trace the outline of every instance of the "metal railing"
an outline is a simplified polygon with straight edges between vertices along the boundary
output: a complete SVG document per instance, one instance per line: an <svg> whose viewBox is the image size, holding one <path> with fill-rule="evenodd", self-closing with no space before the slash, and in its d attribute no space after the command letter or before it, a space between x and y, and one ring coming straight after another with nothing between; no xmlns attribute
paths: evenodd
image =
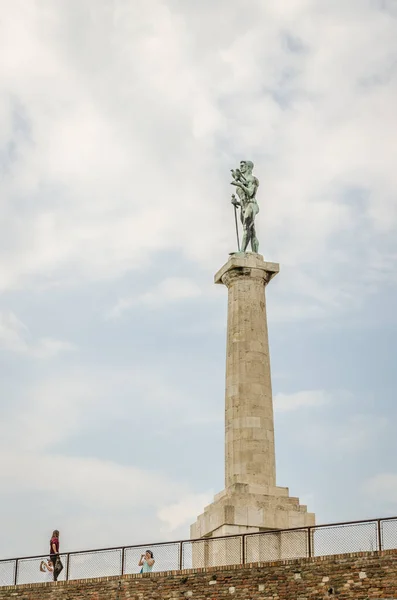
<svg viewBox="0 0 397 600"><path fill-rule="evenodd" d="M58 580L71 580L137 573L141 570L138 564L140 556L148 549L153 550L155 561L153 571L178 570L211 566L223 566L299 558L391 549L397 549L397 517L390 517L368 520L336 523L282 530L275 530L221 537L178 541L71 552L60 554L64 567ZM39 569L41 561L48 557L41 555L0 560L0 587L28 583L44 582L44 575Z"/></svg>

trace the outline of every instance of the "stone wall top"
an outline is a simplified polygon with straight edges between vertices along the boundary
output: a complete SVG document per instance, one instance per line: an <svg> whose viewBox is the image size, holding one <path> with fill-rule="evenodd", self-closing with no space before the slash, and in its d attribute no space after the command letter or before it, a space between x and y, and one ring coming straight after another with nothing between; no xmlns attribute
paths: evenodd
<svg viewBox="0 0 397 600"><path fill-rule="evenodd" d="M221 600L228 596L234 600L245 598L260 600L264 598L283 600L309 597L318 600L335 597L339 600L371 598L376 599L397 598L397 549L379 552L367 552L262 563L180 571L80 580L53 583L31 584L0 588L0 600L114 600L137 599L151 597L164 599L183 598Z"/></svg>

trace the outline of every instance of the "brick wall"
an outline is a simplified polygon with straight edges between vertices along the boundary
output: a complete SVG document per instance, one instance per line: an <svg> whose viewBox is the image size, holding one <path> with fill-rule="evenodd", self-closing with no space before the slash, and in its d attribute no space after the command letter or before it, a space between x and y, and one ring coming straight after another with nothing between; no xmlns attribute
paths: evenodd
<svg viewBox="0 0 397 600"><path fill-rule="evenodd" d="M191 598L191 600L298 600L325 599L329 600L366 599L397 599L397 549L381 552L350 554L336 556L265 563L231 567L215 567L204 569L168 572L53 583L25 585L0 588L0 600L154 600Z"/></svg>

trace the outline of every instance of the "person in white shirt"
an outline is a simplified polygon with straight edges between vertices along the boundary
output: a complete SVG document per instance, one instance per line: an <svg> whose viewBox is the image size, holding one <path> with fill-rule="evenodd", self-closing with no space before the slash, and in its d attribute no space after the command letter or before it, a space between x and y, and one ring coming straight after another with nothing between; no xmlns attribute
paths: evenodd
<svg viewBox="0 0 397 600"><path fill-rule="evenodd" d="M44 575L44 580L45 582L49 581L53 581L53 565L51 561L50 560L44 561L43 559L40 564L40 570Z"/></svg>

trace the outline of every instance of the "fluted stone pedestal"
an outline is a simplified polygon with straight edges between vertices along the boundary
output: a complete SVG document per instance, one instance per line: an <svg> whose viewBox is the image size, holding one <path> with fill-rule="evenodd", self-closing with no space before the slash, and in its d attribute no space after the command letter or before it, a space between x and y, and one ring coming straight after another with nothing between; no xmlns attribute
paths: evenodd
<svg viewBox="0 0 397 600"><path fill-rule="evenodd" d="M306 506L300 505L298 498L289 497L288 488L276 487L274 424L265 293L265 287L279 271L279 264L266 262L261 255L250 253L235 253L215 276L215 283L224 284L228 289L228 306L225 417L225 490L215 496L214 502L208 506L191 527L191 538L211 538L220 536L308 526L315 523L314 514L307 512ZM280 553L291 554L291 548L286 552L286 537L278 536L274 541L274 554L281 558ZM205 564L225 564L220 561L221 544L219 539L217 556L209 557ZM303 556L304 534L300 541L295 537L296 556ZM252 552L262 560L258 541L258 551ZM224 559L227 553L225 544Z"/></svg>

